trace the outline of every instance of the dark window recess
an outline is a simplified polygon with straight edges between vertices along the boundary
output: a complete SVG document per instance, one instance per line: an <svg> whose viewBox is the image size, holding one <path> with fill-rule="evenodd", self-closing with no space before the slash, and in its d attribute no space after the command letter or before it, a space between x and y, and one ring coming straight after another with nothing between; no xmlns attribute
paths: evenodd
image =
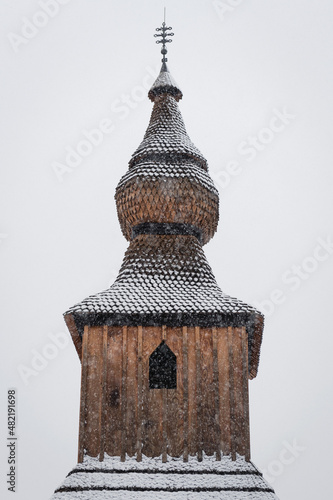
<svg viewBox="0 0 333 500"><path fill-rule="evenodd" d="M118 387L111 392L111 393L109 397L109 405L112 407L118 408L120 405L120 395Z"/></svg>
<svg viewBox="0 0 333 500"><path fill-rule="evenodd" d="M149 359L149 389L160 389L164 388L169 389L176 389L177 385L177 363L176 356L167 345L164 340L161 343L151 355Z"/></svg>

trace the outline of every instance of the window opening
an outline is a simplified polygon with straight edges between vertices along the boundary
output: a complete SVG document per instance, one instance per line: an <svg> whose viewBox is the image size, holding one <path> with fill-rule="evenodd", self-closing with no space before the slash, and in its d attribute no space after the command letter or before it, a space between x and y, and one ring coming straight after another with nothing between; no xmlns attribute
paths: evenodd
<svg viewBox="0 0 333 500"><path fill-rule="evenodd" d="M164 339L151 355L149 359L149 389L160 389L164 388L169 389L176 389L177 385L177 361L176 356L167 345Z"/></svg>

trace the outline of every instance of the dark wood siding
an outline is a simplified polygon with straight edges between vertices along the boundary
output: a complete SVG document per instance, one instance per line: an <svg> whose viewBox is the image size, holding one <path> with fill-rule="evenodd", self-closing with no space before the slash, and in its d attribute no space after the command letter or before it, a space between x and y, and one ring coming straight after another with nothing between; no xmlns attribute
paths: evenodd
<svg viewBox="0 0 333 500"><path fill-rule="evenodd" d="M250 459L248 392L248 365L247 334L245 328L153 327L106 327L86 327L83 340L79 452L79 462L83 459L84 449L91 456L99 456L102 460L105 453L125 459L126 455L135 456L141 461L142 454L149 456L162 456L165 461L167 454L176 457L183 456L185 461L189 455L197 455L200 461L204 453L210 455L215 454L218 460L222 454L231 454L234 459L238 453ZM163 339L176 357L177 363L177 389L149 389L149 358Z"/></svg>

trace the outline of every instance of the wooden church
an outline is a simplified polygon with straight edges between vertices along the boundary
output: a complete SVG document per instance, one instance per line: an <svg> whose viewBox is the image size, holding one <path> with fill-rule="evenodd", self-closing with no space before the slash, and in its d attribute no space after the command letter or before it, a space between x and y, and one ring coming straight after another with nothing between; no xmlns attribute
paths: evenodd
<svg viewBox="0 0 333 500"><path fill-rule="evenodd" d="M128 170L118 184L115 197L119 221L123 234L129 243L118 277L111 287L78 303L65 313L65 319L82 365L78 463L52 497L53 500L174 499L272 500L277 498L250 459L248 380L256 377L263 329L263 316L252 307L221 292L202 248L214 235L218 225L219 195L208 173L207 161L188 137L178 105L183 94L168 70L166 55L171 29L164 24L156 30L157 42L162 44L162 69L148 95L153 104L151 119L142 142L131 157Z"/></svg>

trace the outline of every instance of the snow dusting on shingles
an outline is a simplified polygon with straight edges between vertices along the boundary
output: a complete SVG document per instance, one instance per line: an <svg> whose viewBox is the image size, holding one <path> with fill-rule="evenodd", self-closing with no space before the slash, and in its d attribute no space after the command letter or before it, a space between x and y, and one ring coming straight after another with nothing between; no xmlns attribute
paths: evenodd
<svg viewBox="0 0 333 500"><path fill-rule="evenodd" d="M154 105L149 125L142 142L132 156L129 164L131 168L140 160L154 154L170 155L174 153L186 155L196 160L203 169L207 170L207 161L202 154L191 141L186 131L185 125L177 103L174 97L164 94Z"/></svg>
<svg viewBox="0 0 333 500"><path fill-rule="evenodd" d="M233 461L230 456L223 456L220 460L216 460L215 456L209 456L203 453L203 462L198 461L197 456L188 456L188 462L184 462L183 457L178 458L169 456L167 458L167 462L163 463L161 457L152 457L142 456L142 461L137 462L136 457L130 457L126 454L126 459L123 463L119 457L106 455L103 461L99 461L99 459L85 455L83 463L77 465L76 469L80 469L84 470L89 469L115 469L125 471L132 470L134 466L136 470L146 470L157 471L161 470L170 472L178 470L185 471L195 471L199 473L202 471L237 472L249 472L257 470L251 462L246 461L244 457L237 455L237 459Z"/></svg>
<svg viewBox="0 0 333 500"><path fill-rule="evenodd" d="M176 82L170 73L167 69L162 67L161 71L148 93L148 97L153 101L155 100L157 96L167 93L177 98L177 100L181 99L183 95L181 90Z"/></svg>
<svg viewBox="0 0 333 500"><path fill-rule="evenodd" d="M81 314L93 313L116 314L140 314L144 313L159 314L166 312L173 314L185 313L190 314L198 313L205 314L258 313L254 308L237 299L224 294L217 284L212 271L200 244L195 237L167 235L163 236L139 235L131 243L127 251L119 274L114 284L106 290L91 296L71 308L66 314L72 313Z"/></svg>
<svg viewBox="0 0 333 500"><path fill-rule="evenodd" d="M84 462L78 465L66 479L57 493L53 495L52 500L91 500L92 496L95 500L118 499L165 499L183 499L208 500L212 499L235 500L277 500L277 498L259 472L251 462L246 462L244 458L239 456L233 462L229 456L223 456L219 462L213 457L204 456L204 460L199 463L196 457L189 457L189 462L184 462L182 458L176 458L168 457L167 463L162 463L161 457L151 458L143 456L141 462L137 462L135 457L126 457L126 462L121 462L119 458L106 456L101 463L97 458L85 457Z"/></svg>
<svg viewBox="0 0 333 500"><path fill-rule="evenodd" d="M62 486L75 488L80 487L98 487L102 485L106 487L113 487L115 484L120 489L139 485L142 488L149 489L152 485L155 488L175 488L180 489L187 487L195 489L200 488L221 488L225 489L242 488L246 479L246 486L250 488L259 488L263 485L261 476L227 475L223 476L212 473L207 475L201 473L188 475L184 474L146 473L138 475L138 472L128 472L125 474L111 474L100 472L95 473L91 472L85 473L77 473L70 476L65 480Z"/></svg>
<svg viewBox="0 0 333 500"><path fill-rule="evenodd" d="M121 179L117 187L117 190L131 180L139 177L146 178L148 177L152 180L159 180L163 183L163 179L174 178L185 178L211 191L214 195L218 196L218 192L211 178L206 171L201 168L196 164L187 160L170 163L154 161L147 161L140 162L130 169L128 171Z"/></svg>
<svg viewBox="0 0 333 500"><path fill-rule="evenodd" d="M236 492L232 491L212 492L179 492L181 491L169 492L143 491L144 492L122 491L105 491L91 491L59 493L54 494L50 500L278 500L274 493L267 492L263 493L257 492Z"/></svg>

